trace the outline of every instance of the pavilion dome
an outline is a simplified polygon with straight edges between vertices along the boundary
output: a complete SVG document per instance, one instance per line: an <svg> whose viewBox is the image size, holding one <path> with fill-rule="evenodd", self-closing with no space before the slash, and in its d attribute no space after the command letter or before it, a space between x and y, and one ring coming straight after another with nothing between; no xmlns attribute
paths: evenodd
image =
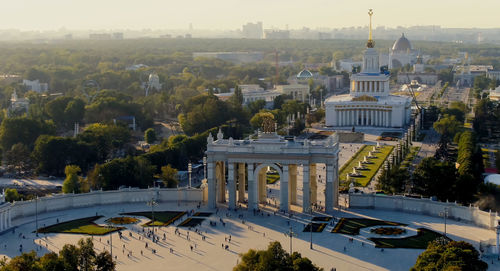
<svg viewBox="0 0 500 271"><path fill-rule="evenodd" d="M297 79L308 79L313 77L313 75L309 70L305 69L301 71L296 75Z"/></svg>
<svg viewBox="0 0 500 271"><path fill-rule="evenodd" d="M412 47L410 42L404 35L404 33L402 33L401 37L397 39L393 45L392 50L393 51L403 51L405 52L409 50L412 50Z"/></svg>

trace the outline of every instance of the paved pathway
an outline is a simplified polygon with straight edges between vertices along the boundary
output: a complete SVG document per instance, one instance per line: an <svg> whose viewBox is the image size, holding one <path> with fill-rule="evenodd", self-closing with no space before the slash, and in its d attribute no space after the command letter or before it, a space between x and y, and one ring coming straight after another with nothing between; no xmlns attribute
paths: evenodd
<svg viewBox="0 0 500 271"><path fill-rule="evenodd" d="M294 214L291 219L279 213L267 212L256 215L246 211L229 212L225 209L219 209L218 214L211 217L195 230L179 228L180 235L175 234L175 226L157 228L156 234L161 239L155 244L142 231L142 227L138 225L127 226L122 239L115 234L93 238L95 247L99 251L111 249L108 239L112 238L113 252L118 264L116 269L121 271L136 270L229 270L240 261L239 254L252 249L265 249L270 242L279 241L288 252L291 240L284 234L289 230L289 222L296 235L292 242L292 249L311 259L315 263L327 271L334 267L338 270L408 270L415 262L417 257L424 250L414 249L386 249L382 251L374 247L372 242L367 239L372 236L368 229L362 230L359 236L353 236L353 242L348 242L351 236L330 233L332 226L328 225L322 233L313 233L314 250L309 250L310 232L302 232L304 225L309 222L310 217L305 214ZM11 257L19 254L19 245L23 244L23 251L36 250L40 255L51 251L58 251L67 243L76 244L79 239L86 236L75 234L49 234L36 237L32 232L34 228L33 217L13 221L24 225L11 232L0 234L0 258L4 255ZM411 232L422 226L441 232L444 227L442 219L420 215L374 210L344 210L335 212L335 217L367 217L395 221L409 224L407 230ZM96 211L107 218L115 216L124 211L144 211L150 209L145 204L125 204L93 207L49 213L40 215L40 224L50 225L56 223L56 217L63 221L95 215ZM448 221L447 230L451 238L471 242L477 247L479 240L495 239L494 231L479 228L459 222ZM196 209L195 204L160 203L156 210L181 210ZM500 270L500 262L495 261L489 270ZM216 222L218 226L210 226L209 221ZM215 211L202 207L201 211ZM220 218L226 223L224 227L220 222ZM96 222L103 223L104 217ZM141 223L148 221L141 218Z"/></svg>

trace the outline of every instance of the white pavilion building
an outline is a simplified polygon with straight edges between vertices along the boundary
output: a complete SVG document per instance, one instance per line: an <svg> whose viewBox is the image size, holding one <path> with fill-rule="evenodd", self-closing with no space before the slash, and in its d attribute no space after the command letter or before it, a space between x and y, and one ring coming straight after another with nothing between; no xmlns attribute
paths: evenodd
<svg viewBox="0 0 500 271"><path fill-rule="evenodd" d="M326 126L335 127L369 126L380 127L403 127L410 123L411 111L411 98L406 96L390 95L390 90L389 83L390 75L386 72L382 72L380 69L378 52L373 48L375 43L372 39L371 22L371 12L370 15L370 28L369 39L367 43L367 48L364 53L361 73L351 74L350 87L350 93L348 94L329 97L325 102L326 112Z"/></svg>

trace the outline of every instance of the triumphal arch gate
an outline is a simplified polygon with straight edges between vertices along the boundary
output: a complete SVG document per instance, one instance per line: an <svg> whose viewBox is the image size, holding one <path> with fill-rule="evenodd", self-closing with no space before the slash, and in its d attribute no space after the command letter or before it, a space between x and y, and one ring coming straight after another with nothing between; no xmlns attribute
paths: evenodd
<svg viewBox="0 0 500 271"><path fill-rule="evenodd" d="M304 211L310 209L312 204L317 203L318 185L316 170L318 164L326 171L324 191L318 191L324 194L324 207L326 212L331 212L338 204L339 181L338 176L338 158L339 150L338 137L334 134L323 140L313 141L305 139L299 140L289 137L285 138L274 132L258 132L257 138L244 140L225 139L220 129L215 140L211 134L207 139L207 167L208 201L209 207L214 208L220 203L227 203L230 209L235 209L238 203L247 203L248 210L257 210L260 204L266 202L266 169L272 169L278 173L280 178L279 189L279 210L288 211L291 204L298 205L297 194L298 168L302 168L302 206Z"/></svg>

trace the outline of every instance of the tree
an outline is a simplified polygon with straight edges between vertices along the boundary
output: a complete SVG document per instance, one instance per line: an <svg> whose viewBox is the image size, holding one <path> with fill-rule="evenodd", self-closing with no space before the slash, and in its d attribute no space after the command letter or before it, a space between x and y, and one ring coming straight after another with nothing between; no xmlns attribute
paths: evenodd
<svg viewBox="0 0 500 271"><path fill-rule="evenodd" d="M18 117L14 118L8 118L2 121L0 128L0 143L4 150L9 150L13 145L17 143L21 143L28 147L29 149L33 148L34 143L39 136L43 134L54 134L55 130L55 126L49 122L44 122L37 120L30 119L26 117Z"/></svg>
<svg viewBox="0 0 500 271"><path fill-rule="evenodd" d="M164 184L167 188L173 188L177 187L179 181L178 178L178 171L169 164L169 165L161 167L161 178Z"/></svg>
<svg viewBox="0 0 500 271"><path fill-rule="evenodd" d="M17 189L13 188L9 188L5 189L5 200L8 202L18 201L20 198L19 194L18 193Z"/></svg>
<svg viewBox="0 0 500 271"><path fill-rule="evenodd" d="M157 139L156 137L156 133L154 129L152 128L148 128L145 132L144 138L147 143L150 144L154 143Z"/></svg>
<svg viewBox="0 0 500 271"><path fill-rule="evenodd" d="M268 112L260 112L256 114L251 118L250 123L253 129L257 129L261 128L263 123L266 121L274 121L274 116L272 113Z"/></svg>
<svg viewBox="0 0 500 271"><path fill-rule="evenodd" d="M251 102L247 104L247 108L249 109L251 115L255 115L257 113L266 106L266 101L264 100L257 100L252 102Z"/></svg>
<svg viewBox="0 0 500 271"><path fill-rule="evenodd" d="M462 241L450 241L434 240L436 241L430 242L426 250L419 255L415 264L410 270L412 271L437 270L452 270L483 271L488 269L488 265L479 258L479 252L469 243Z"/></svg>
<svg viewBox="0 0 500 271"><path fill-rule="evenodd" d="M114 271L116 263L113 260L108 252L104 251L96 255L94 248L92 238L87 238L78 240L78 246L67 244L59 251L59 254L52 252L48 253L41 257L38 257L34 251L27 253L23 253L19 256L14 257L8 263L0 259L0 270L3 271L64 271Z"/></svg>
<svg viewBox="0 0 500 271"><path fill-rule="evenodd" d="M462 129L463 125L463 123L459 122L454 115L444 115L441 119L435 122L433 126L436 131L441 134L442 137L448 140L449 140L453 139L454 135Z"/></svg>
<svg viewBox="0 0 500 271"><path fill-rule="evenodd" d="M78 242L79 247L78 264L80 270L82 271L86 271L93 270L93 266L95 265L96 258L96 254L94 249L93 242L91 238L88 238L84 239L80 239Z"/></svg>
<svg viewBox="0 0 500 271"><path fill-rule="evenodd" d="M385 169L381 174L377 184L377 189L383 190L384 192L389 193L395 194L400 193L404 191L404 186L406 182L410 177L408 170L404 168L398 166L394 166L386 172Z"/></svg>
<svg viewBox="0 0 500 271"><path fill-rule="evenodd" d="M433 196L437 196L438 199L442 201L449 200L455 200L456 172L456 170L453 164L449 162L444 162L431 157L423 159L416 168L413 175L413 190L417 193L428 197Z"/></svg>
<svg viewBox="0 0 500 271"><path fill-rule="evenodd" d="M243 95L241 90L237 85L234 90L234 94L230 97L230 102L237 105L241 105L243 102Z"/></svg>
<svg viewBox="0 0 500 271"><path fill-rule="evenodd" d="M297 270L318 271L323 269L316 266L307 258L303 258L300 253L294 252L291 256L284 250L279 242L275 241L270 243L267 250L256 251L251 249L246 253L240 255L241 261L238 265L233 268L233 271L251 271L255 270L266 271L280 271Z"/></svg>
<svg viewBox="0 0 500 271"><path fill-rule="evenodd" d="M96 271L114 271L115 269L116 264L113 260L110 253L106 250L104 250L96 256L95 265L96 263Z"/></svg>
<svg viewBox="0 0 500 271"><path fill-rule="evenodd" d="M17 143L12 146L10 150L6 152L5 157L6 162L8 166L17 171L18 174L20 174L24 171L28 170L31 166L31 161L30 152L28 148L28 147L21 143Z"/></svg>
<svg viewBox="0 0 500 271"><path fill-rule="evenodd" d="M65 271L78 271L79 255L80 252L78 247L74 245L70 244L65 244L59 253L59 257L63 263Z"/></svg>
<svg viewBox="0 0 500 271"><path fill-rule="evenodd" d="M63 183L62 190L63 193L70 193L74 192L75 193L79 193L80 191L80 178L77 174L81 171L80 167L73 165L69 165L65 167L65 171L66 177Z"/></svg>

